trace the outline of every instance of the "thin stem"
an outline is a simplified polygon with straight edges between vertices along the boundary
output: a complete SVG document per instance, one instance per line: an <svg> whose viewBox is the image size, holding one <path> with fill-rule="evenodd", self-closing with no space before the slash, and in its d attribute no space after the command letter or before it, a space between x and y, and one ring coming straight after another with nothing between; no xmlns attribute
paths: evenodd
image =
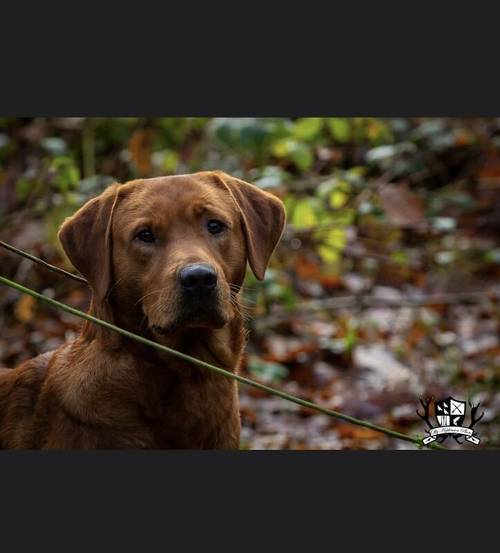
<svg viewBox="0 0 500 553"><path fill-rule="evenodd" d="M213 371L244 384L248 385L299 405L345 421L353 424L371 429L401 440L412 443L420 447L424 445L421 439L411 437L393 430L335 411L309 401L300 398L229 371L160 344L109 323L34 291L4 277L0 276L0 283L8 286L54 306L66 312L87 320L113 331L138 342ZM435 444L428 444L433 449L447 449Z"/></svg>
<svg viewBox="0 0 500 553"><path fill-rule="evenodd" d="M467 305L479 303L483 300L492 300L497 298L499 294L494 291L483 290L481 291L427 294L392 299L371 295L349 295L297 302L294 308L294 315L312 313L319 311L333 311L346 309L367 309L374 308L397 309L408 307L414 308L439 305ZM273 313L260 318L256 327L261 328L267 328L276 324L290 316L290 311L281 306L274 309Z"/></svg>
<svg viewBox="0 0 500 553"><path fill-rule="evenodd" d="M0 246L10 251L28 259L43 266L49 270L53 271L68 277L80 283L88 285L88 282L82 277L69 272L63 269L50 264L35 256L17 248L5 242L0 240Z"/></svg>

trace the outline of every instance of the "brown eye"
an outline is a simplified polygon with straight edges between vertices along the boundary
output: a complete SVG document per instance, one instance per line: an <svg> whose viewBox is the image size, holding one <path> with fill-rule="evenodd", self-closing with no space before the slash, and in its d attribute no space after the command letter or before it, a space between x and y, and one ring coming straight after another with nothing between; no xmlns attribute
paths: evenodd
<svg viewBox="0 0 500 553"><path fill-rule="evenodd" d="M227 228L225 224L221 221L214 219L212 219L207 222L207 228L210 233L214 235L216 234L220 234L222 232Z"/></svg>
<svg viewBox="0 0 500 553"><path fill-rule="evenodd" d="M152 231L148 229L143 229L137 233L136 238L141 241L147 243L151 243L155 241L155 237Z"/></svg>

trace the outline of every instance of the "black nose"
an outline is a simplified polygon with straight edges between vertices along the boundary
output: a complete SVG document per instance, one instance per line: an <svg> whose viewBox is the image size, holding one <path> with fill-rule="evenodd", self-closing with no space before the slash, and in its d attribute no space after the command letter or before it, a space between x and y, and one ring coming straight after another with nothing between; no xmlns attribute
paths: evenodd
<svg viewBox="0 0 500 553"><path fill-rule="evenodd" d="M205 264L191 264L184 267L179 274L179 280L182 287L187 291L194 293L207 293L215 289L217 282L217 274L212 266Z"/></svg>

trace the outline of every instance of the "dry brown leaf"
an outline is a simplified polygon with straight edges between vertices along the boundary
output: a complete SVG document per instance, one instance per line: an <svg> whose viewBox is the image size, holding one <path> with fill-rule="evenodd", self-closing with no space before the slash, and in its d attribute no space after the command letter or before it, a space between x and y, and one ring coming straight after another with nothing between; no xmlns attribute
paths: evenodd
<svg viewBox="0 0 500 553"><path fill-rule="evenodd" d="M153 137L153 131L146 129L141 129L136 131L135 131L130 140L129 145L129 151L132 160L136 166L138 171L141 176L147 176L151 171L151 160Z"/></svg>
<svg viewBox="0 0 500 553"><path fill-rule="evenodd" d="M330 274L320 274L317 280L326 288L330 289L337 288L341 288L344 284L344 283L340 275Z"/></svg>
<svg viewBox="0 0 500 553"><path fill-rule="evenodd" d="M315 341L305 341L292 338L287 338L277 335L272 335L266 342L266 352L261 357L266 361L284 363L296 362L301 355L313 352L317 350L317 346Z"/></svg>
<svg viewBox="0 0 500 553"><path fill-rule="evenodd" d="M348 424L341 423L337 427L337 431L342 438L350 438L359 439L363 440L380 439L381 433L377 431L368 428L360 427Z"/></svg>
<svg viewBox="0 0 500 553"><path fill-rule="evenodd" d="M389 221L395 225L402 226L420 226L425 224L425 217L422 199L414 193L410 191L406 183L396 185L390 184L382 186L380 193L383 208Z"/></svg>
<svg viewBox="0 0 500 553"><path fill-rule="evenodd" d="M485 160L478 172L478 178L481 182L486 183L496 183L500 182L500 156L497 155L495 151L486 156Z"/></svg>
<svg viewBox="0 0 500 553"><path fill-rule="evenodd" d="M36 305L36 299L28 295L23 295L17 302L14 308L14 312L15 316L19 321L24 323L29 321L33 318Z"/></svg>
<svg viewBox="0 0 500 553"><path fill-rule="evenodd" d="M313 261L305 256L301 255L297 257L294 268L297 274L302 278L313 278L317 277L319 270L319 265L317 261Z"/></svg>

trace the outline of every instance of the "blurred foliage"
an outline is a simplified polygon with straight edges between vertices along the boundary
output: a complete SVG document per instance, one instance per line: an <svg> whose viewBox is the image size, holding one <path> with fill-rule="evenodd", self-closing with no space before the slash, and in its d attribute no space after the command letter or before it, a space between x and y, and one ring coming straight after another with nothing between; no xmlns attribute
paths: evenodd
<svg viewBox="0 0 500 553"><path fill-rule="evenodd" d="M231 172L281 196L287 207L291 226L302 230L327 224L331 228L318 230L310 235L323 262L332 265L338 262L346 245L348 227L357 224L360 217L379 217L384 214L371 184L374 178L382 175L387 182L412 179L420 175L424 184L432 166L440 164L439 152L456 148L466 151L483 142L489 132L488 121L463 122L451 120L417 120L361 118L307 118L287 119L265 118L166 118L160 119L122 118L84 119L80 118L20 120L4 118L0 120L0 158L2 179L9 190L4 191L0 214L2 218L21 207L43 215L47 223L48 239L54 240L54 230L66 216L112 181L217 168ZM429 213L443 211L451 202L460 203L464 209L471 200L466 193L453 198L435 197L428 207ZM434 224L437 230L454 230L454 217L436 217ZM445 180L448 168L436 167ZM363 201L354 202L362 191ZM404 255L396 258L404 264ZM494 253L485 259L496 259ZM429 158L429 149L436 158Z"/></svg>
<svg viewBox="0 0 500 553"><path fill-rule="evenodd" d="M329 309L330 298L367 295L402 298L409 294L456 293L468 290L493 290L500 275L500 120L494 119L398 118L183 118L0 118L0 228L4 239L18 240L21 246L63 263L55 232L63 219L112 182L219 168L280 196L287 207L288 226L263 283L247 274L244 302L254 311L246 370L264 380L299 386L302 393L363 416L367 403L374 414L395 425L415 424L414 412L406 424L404 416L389 414L423 392L442 393L451 389L464 396L472 390L494 406L500 373L500 346L498 342L498 306L492 301L478 306L440 305L409 310ZM356 402L342 387L354 374L353 367L370 367L370 357L381 357L378 366L389 362L373 345L381 345L394 362L416 370L420 387L384 397L362 389ZM0 347L0 358L11 363L37 351L40 335L32 342ZM33 326L36 307L27 301L13 305L7 295L11 321ZM337 428L335 436L362 448L376 438ZM263 427L242 402L250 437L253 423L261 432ZM494 430L495 416L491 415L490 444L500 443L500 430ZM305 438L289 438L284 448L313 443ZM52 289L53 278L38 276L35 284ZM307 301L317 302L313 313L302 310ZM68 293L67 284L58 283L57 293ZM15 263L8 259L6 269L15 272ZM84 306L86 294L74 296Z"/></svg>

